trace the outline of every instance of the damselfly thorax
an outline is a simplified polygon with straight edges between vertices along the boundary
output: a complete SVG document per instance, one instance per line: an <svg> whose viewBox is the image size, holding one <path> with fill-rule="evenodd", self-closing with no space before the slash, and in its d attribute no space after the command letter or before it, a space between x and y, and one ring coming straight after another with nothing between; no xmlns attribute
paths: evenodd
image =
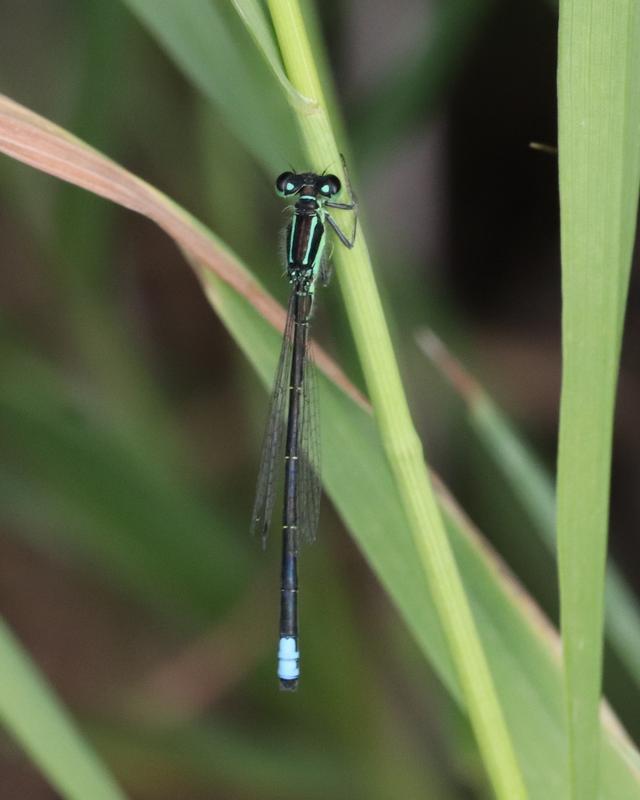
<svg viewBox="0 0 640 800"><path fill-rule="evenodd" d="M297 283L301 281L308 286L309 291L313 291L315 282L318 277L318 271L324 255L325 237L324 213L314 198L300 198L297 203L287 231L287 266L290 283Z"/></svg>

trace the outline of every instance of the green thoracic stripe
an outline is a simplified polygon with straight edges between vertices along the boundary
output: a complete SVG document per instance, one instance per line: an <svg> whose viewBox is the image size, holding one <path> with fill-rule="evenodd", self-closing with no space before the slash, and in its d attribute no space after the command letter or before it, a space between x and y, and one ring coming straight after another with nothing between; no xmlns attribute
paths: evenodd
<svg viewBox="0 0 640 800"><path fill-rule="evenodd" d="M307 244L305 255L303 261L303 263L306 267L309 263L309 258L314 237L314 233L318 222L316 215L311 220L311 225L310 230L308 235Z"/></svg>
<svg viewBox="0 0 640 800"><path fill-rule="evenodd" d="M293 215L291 222L291 228L289 246L289 256L288 258L289 264L293 264L293 244L296 237L297 216Z"/></svg>

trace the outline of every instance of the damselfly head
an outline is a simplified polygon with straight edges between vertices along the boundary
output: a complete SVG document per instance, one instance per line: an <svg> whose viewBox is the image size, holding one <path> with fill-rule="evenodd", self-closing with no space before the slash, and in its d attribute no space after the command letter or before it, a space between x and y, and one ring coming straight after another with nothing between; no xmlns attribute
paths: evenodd
<svg viewBox="0 0 640 800"><path fill-rule="evenodd" d="M329 198L337 194L341 188L340 180L334 175L319 175L315 173L295 173L288 170L277 177L275 184L276 192L281 196L285 197L300 193L319 195L325 198Z"/></svg>

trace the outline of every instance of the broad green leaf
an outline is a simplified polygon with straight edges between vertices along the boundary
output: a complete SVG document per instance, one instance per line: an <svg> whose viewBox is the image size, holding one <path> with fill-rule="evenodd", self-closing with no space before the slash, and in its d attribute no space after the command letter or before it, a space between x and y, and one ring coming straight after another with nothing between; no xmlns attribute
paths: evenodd
<svg viewBox="0 0 640 800"><path fill-rule="evenodd" d="M561 220L563 373L560 418L557 496L557 514L561 612L569 743L570 789L573 800L591 800L598 796L599 743L598 706L601 690L604 581L607 541L612 434L623 319L635 231L640 173L640 9L636 0L561 0L558 54L559 171Z"/></svg>
<svg viewBox="0 0 640 800"><path fill-rule="evenodd" d="M529 797L539 800L563 796L565 772L562 687L557 638L530 600L487 547L436 478L439 500L509 726L524 771ZM320 382L325 486L334 503L419 644L449 690L460 703L461 697L433 602L425 584L399 498L368 409L337 368L320 351L316 360L323 373ZM103 195L154 219L188 253L209 298L266 383L271 383L278 352L282 312L215 237L166 197L66 133L10 101L0 98L0 151ZM612 717L606 714L601 721L603 778L602 799L631 800L638 797L640 767L638 757Z"/></svg>
<svg viewBox="0 0 640 800"><path fill-rule="evenodd" d="M87 741L79 732L69 714L56 697L4 622L0 619L0 662L2 666L2 679L0 683L0 714L5 725L63 797L69 800L124 800L125 796L98 760Z"/></svg>

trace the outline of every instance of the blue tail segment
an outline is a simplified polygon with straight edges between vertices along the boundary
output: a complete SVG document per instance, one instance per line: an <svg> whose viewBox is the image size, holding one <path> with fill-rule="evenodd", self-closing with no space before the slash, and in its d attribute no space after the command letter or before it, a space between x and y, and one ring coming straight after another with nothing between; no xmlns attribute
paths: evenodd
<svg viewBox="0 0 640 800"><path fill-rule="evenodd" d="M279 639L278 658L278 675L281 684L281 688L288 690L295 690L300 675L299 660L300 654L298 648L297 638L291 637L283 637Z"/></svg>

